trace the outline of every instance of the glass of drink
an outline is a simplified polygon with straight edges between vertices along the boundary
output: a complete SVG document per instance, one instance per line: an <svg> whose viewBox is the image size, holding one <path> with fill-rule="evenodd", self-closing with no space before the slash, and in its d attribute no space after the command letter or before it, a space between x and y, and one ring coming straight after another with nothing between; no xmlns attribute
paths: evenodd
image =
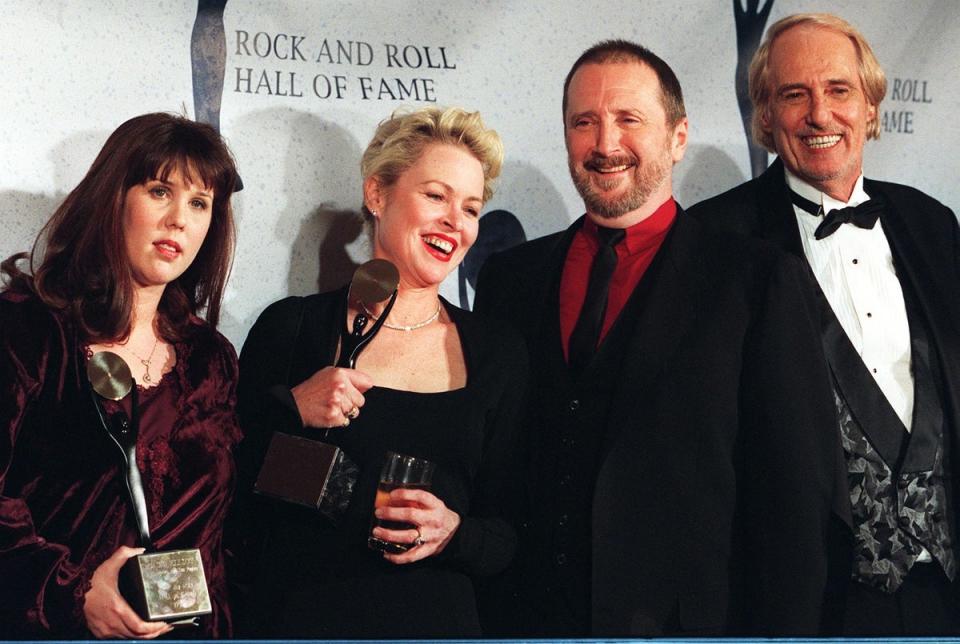
<svg viewBox="0 0 960 644"><path fill-rule="evenodd" d="M389 505L389 496L391 491L398 488L420 489L429 490L436 464L424 459L388 451L376 493L374 510ZM382 540L371 534L368 539L368 546L373 549L394 554L405 552L413 546L409 543L395 543ZM413 525L403 522L381 520L374 515L371 526L371 532L376 526L391 530L404 530L415 529Z"/></svg>

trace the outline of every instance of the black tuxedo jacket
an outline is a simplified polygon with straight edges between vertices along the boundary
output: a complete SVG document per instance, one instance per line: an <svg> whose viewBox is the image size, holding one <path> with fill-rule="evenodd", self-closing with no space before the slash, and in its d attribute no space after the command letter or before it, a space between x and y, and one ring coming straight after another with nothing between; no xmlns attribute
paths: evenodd
<svg viewBox="0 0 960 644"><path fill-rule="evenodd" d="M883 198L887 205L879 219L890 245L898 279L911 289L929 326L931 337L940 361L943 378L944 411L947 428L953 433L954 463L958 463L956 448L960 443L960 294L960 230L955 216L947 207L916 189L901 185L864 179L864 189L870 196ZM800 235L784 174L783 164L778 158L761 176L696 205L689 212L708 226L721 228L770 241L805 261ZM830 589L842 588L849 577L851 534L840 526L831 539L831 575L834 579ZM838 444L834 507L835 523L849 527L851 523L845 464ZM830 330L833 317L820 300L814 305L821 310L821 327ZM808 279L815 285L815 278L808 270ZM828 598L828 605L838 603ZM864 430L869 436L870 428L865 426ZM870 409L863 409L866 418Z"/></svg>
<svg viewBox="0 0 960 644"><path fill-rule="evenodd" d="M813 293L802 275L802 264L771 246L726 233L709 231L681 212L640 286L647 292L643 309L629 323L629 335L606 421L597 478L592 493L592 635L597 636L643 636L701 634L793 635L817 632L826 573L824 542L829 517L832 475L826 466L836 441L831 393L824 376L826 368L809 305ZM531 360L531 400L551 401L552 378L542 370L562 362L557 303L561 270L579 220L564 232L542 238L489 258L480 275L475 308L512 322L525 335ZM553 429L540 421L542 410L530 408L527 417L531 526L546 519L537 515L536 445ZM541 584L543 577L527 569L520 583Z"/></svg>
<svg viewBox="0 0 960 644"><path fill-rule="evenodd" d="M888 205L879 218L891 248L898 277L902 281L907 280L917 296L931 328L943 365L951 425L956 430L960 430L960 299L960 228L953 212L941 203L916 189L904 185L864 179L864 189L869 195L882 197ZM719 227L745 235L764 239L805 260L799 231L784 174L783 165L779 158L760 176L692 207L688 212L709 227Z"/></svg>

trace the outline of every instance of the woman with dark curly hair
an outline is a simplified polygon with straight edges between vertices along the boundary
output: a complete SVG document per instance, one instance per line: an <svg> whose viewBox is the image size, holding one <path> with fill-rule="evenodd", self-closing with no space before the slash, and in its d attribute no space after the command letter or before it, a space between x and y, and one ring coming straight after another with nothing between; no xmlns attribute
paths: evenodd
<svg viewBox="0 0 960 644"><path fill-rule="evenodd" d="M231 495L235 471L231 450L241 437L234 413L236 357L231 344L215 330L235 242L230 199L237 177L233 156L211 126L160 113L133 117L112 133L86 175L43 228L31 254L16 254L1 264L6 284L0 299L0 637L91 637L152 638L170 631L168 623L143 621L117 591L119 569L138 552L136 524L127 497L119 454L100 421L86 381L86 363L93 354L106 349L124 358L138 387L140 423L137 450L153 543L158 550L199 548L214 612L200 621L204 636L230 635L221 549L222 523ZM104 402L106 416L131 412L129 398ZM29 259L29 273L17 265Z"/></svg>

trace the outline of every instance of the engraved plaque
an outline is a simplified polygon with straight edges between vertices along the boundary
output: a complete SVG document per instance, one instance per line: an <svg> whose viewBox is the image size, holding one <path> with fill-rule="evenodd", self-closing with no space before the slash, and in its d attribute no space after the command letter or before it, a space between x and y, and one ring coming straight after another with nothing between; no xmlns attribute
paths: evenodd
<svg viewBox="0 0 960 644"><path fill-rule="evenodd" d="M198 549L189 549L140 554L131 558L124 567L124 576L127 583L124 595L142 618L148 621L160 621L173 622L211 613L212 609L200 553Z"/></svg>

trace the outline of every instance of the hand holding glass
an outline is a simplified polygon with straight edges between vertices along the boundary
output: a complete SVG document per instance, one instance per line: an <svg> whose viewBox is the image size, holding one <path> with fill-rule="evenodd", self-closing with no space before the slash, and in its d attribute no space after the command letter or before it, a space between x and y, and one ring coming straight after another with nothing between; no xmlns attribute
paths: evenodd
<svg viewBox="0 0 960 644"><path fill-rule="evenodd" d="M395 489L402 488L430 490L435 464L424 459L388 451L381 474L375 498L374 511L378 508L390 505L390 492ZM368 539L368 546L373 549L395 554L400 554L410 549L414 544L388 542L371 535ZM378 519L374 514L371 526L371 533L374 528L379 527L389 530L413 530L417 527L408 523Z"/></svg>

